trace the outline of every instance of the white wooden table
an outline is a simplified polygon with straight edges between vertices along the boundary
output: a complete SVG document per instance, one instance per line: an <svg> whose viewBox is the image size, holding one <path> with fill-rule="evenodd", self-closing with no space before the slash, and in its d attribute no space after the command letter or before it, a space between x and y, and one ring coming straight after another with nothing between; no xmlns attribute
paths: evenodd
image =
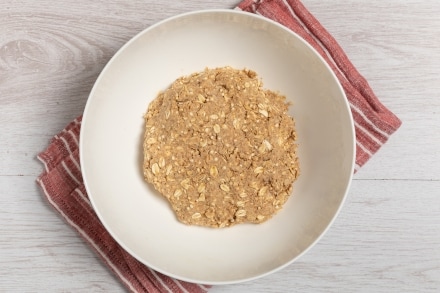
<svg viewBox="0 0 440 293"><path fill-rule="evenodd" d="M361 72L367 78L381 100L403 120L403 126L374 158L356 174L346 204L334 225L317 246L292 265L268 277L244 284L213 287L212 292L440 292L440 7L439 0L353 0L337 1L303 0L305 4L336 38ZM62 221L43 198L34 180L43 168L34 156L46 147L51 137L82 112L92 85L105 64L122 45L141 30L164 18L187 11L211 8L233 8L239 1L194 0L186 1L60 0L56 1L2 0L0 6L0 292L121 292L125 290L76 233Z"/></svg>

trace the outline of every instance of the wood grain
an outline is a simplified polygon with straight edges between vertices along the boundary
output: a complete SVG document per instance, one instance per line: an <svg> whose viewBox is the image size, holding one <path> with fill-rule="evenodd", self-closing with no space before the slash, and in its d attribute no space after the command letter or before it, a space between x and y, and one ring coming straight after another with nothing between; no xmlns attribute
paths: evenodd
<svg viewBox="0 0 440 293"><path fill-rule="evenodd" d="M356 174L346 203L334 225L315 247L293 264L267 277L244 284L214 287L211 292L439 292L440 288L440 107L440 4L437 0L333 1L302 0L305 4L339 42L358 69L369 81L381 101L403 119L403 125L382 149ZM34 156L46 147L51 137L82 112L92 85L107 62L120 47L138 32L158 21L179 13L201 9L234 7L239 1L126 1L118 0L110 1L62 0L58 1L4 0L0 2L0 224L0 292L126 292L120 284L70 227L62 221L42 197L34 181L43 168Z"/></svg>

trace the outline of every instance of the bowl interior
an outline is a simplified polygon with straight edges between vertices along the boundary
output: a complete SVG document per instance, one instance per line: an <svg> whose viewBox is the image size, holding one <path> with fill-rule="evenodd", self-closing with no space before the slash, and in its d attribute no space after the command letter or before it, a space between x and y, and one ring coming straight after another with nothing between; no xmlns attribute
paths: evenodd
<svg viewBox="0 0 440 293"><path fill-rule="evenodd" d="M252 14L227 10L195 12L174 17L149 28L132 39L110 61L96 82L87 104L83 119L80 146L82 170L88 193L97 214L109 232L129 253L150 267L168 275L184 280L209 284L235 283L263 276L290 263L312 246L330 225L343 203L352 175L354 158L354 134L351 114L344 94L335 77L317 54L299 37L277 24ZM254 69L262 79L265 87L283 93L294 104L289 110L296 120L301 174L294 186L293 194L285 206L274 218L260 225L244 224L225 229L214 229L184 225L178 222L167 202L142 179L142 144L144 124L143 115L152 99L178 77L202 70L206 67L227 66Z"/></svg>

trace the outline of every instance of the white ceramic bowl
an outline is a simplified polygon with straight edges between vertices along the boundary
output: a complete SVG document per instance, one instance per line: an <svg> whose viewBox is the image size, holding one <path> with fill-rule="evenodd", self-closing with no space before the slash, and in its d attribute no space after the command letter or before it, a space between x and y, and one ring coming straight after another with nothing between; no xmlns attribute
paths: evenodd
<svg viewBox="0 0 440 293"><path fill-rule="evenodd" d="M108 231L126 250L141 262L162 273L183 280L208 284L223 284L241 282L264 276L291 263L315 244L329 227L343 204L352 177L355 149L353 122L345 95L335 76L319 55L302 39L287 29L269 20L252 14L230 10L211 10L190 13L173 17L150 27L133 38L112 58L99 77L91 93L85 110L80 141L81 163L87 190L96 212ZM168 203L143 180L142 163L143 115L152 99L178 77L202 70L206 67L227 66L254 69L262 79L265 87L285 94L293 103L289 113L296 118L301 174L294 186L293 194L282 210L273 218L261 225L245 224L223 229L214 229L184 225L177 221Z"/></svg>

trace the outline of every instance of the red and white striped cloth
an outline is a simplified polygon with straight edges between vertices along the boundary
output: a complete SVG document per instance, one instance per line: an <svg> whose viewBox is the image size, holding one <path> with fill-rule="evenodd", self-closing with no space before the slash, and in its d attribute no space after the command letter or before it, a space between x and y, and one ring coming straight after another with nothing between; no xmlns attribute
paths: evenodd
<svg viewBox="0 0 440 293"><path fill-rule="evenodd" d="M81 116L72 122L60 133L53 138L47 149L38 156L45 166L45 170L37 180L49 202L91 247L99 255L102 260L131 292L160 292L183 293L187 292L196 293L206 292L210 286L189 283L174 279L154 271L139 262L121 248L105 229L94 212L84 186L79 163L79 137L81 125ZM356 168L360 168L387 140L392 133L400 126L401 122L397 117L381 104L366 81L353 66L343 51L333 38L299 1L289 0L271 0L261 1L245 0L238 5L237 9L259 14L277 21L296 32L312 45L326 60L339 78L349 100L355 123L357 145Z"/></svg>

